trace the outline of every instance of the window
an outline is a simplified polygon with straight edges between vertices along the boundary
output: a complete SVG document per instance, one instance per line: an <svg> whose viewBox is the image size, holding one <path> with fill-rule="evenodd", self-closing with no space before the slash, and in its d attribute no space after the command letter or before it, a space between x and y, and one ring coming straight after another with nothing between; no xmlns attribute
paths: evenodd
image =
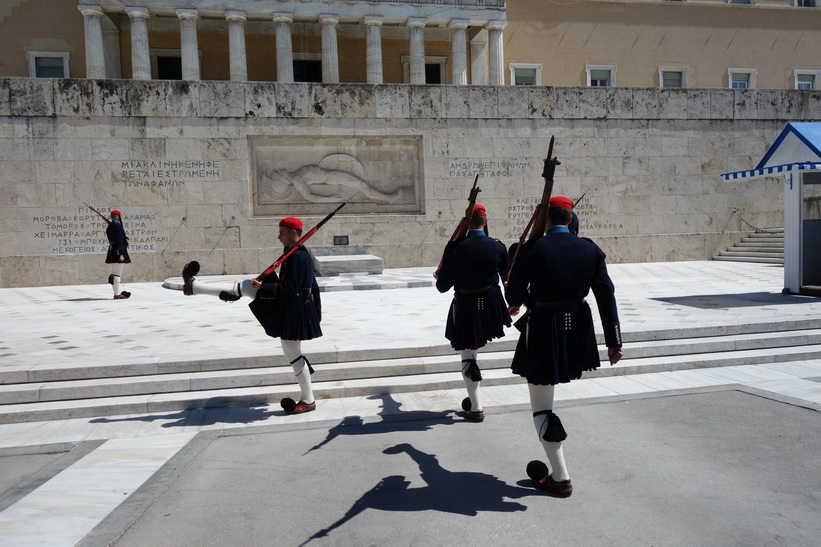
<svg viewBox="0 0 821 547"><path fill-rule="evenodd" d="M35 78L69 78L69 52L53 52L29 51L27 53L29 68L29 76Z"/></svg>
<svg viewBox="0 0 821 547"><path fill-rule="evenodd" d="M819 0L795 0L795 6L800 7L817 7L821 6L821 3L819 3Z"/></svg>
<svg viewBox="0 0 821 547"><path fill-rule="evenodd" d="M794 73L795 84L794 88L797 90L815 90L819 89L819 79L821 76L821 71L816 71L796 70Z"/></svg>
<svg viewBox="0 0 821 547"><path fill-rule="evenodd" d="M604 87L615 86L615 76L616 70L615 66L610 66L586 65L587 83L588 86L599 87Z"/></svg>
<svg viewBox="0 0 821 547"><path fill-rule="evenodd" d="M294 82L313 82L322 83L322 65L321 60L295 60L293 62L293 70Z"/></svg>
<svg viewBox="0 0 821 547"><path fill-rule="evenodd" d="M749 5L754 4L754 0L728 0L728 3L733 4L744 4Z"/></svg>
<svg viewBox="0 0 821 547"><path fill-rule="evenodd" d="M686 79L687 75L686 69L661 67L659 70L659 83L661 88L679 88L686 87L687 83Z"/></svg>
<svg viewBox="0 0 821 547"><path fill-rule="evenodd" d="M177 49L152 49L150 52L152 78L163 80L182 80L181 52Z"/></svg>
<svg viewBox="0 0 821 547"><path fill-rule="evenodd" d="M425 79L426 84L441 84L447 82L446 74L447 62L447 57L441 56L425 56ZM410 82L410 56L404 54L401 58L404 80L405 84Z"/></svg>
<svg viewBox="0 0 821 547"><path fill-rule="evenodd" d="M729 87L733 89L751 89L755 88L755 81L756 71L753 69L728 69L728 75Z"/></svg>
<svg viewBox="0 0 821 547"><path fill-rule="evenodd" d="M542 64L532 64L510 63L510 80L513 85L541 85L541 74Z"/></svg>

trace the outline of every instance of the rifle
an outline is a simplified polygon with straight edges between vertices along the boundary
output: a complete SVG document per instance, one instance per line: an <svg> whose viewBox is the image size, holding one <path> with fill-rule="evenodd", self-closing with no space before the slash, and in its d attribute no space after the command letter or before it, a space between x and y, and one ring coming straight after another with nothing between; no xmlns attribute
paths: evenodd
<svg viewBox="0 0 821 547"><path fill-rule="evenodd" d="M469 228L470 223L472 219L475 206L478 194L481 190L477 185L481 170L476 174L472 188L469 193L468 199L469 203L464 215L451 236L448 242L449 243L465 237ZM442 266L444 258L444 253L434 275L436 278Z"/></svg>
<svg viewBox="0 0 821 547"><path fill-rule="evenodd" d="M284 253L271 265L263 272L256 277L257 280L261 282L264 278L272 273L293 253L298 249L298 246L303 244L309 239L346 204L352 199L353 195L341 204L324 218L315 226L300 238L295 245L291 246L288 251Z"/></svg>
<svg viewBox="0 0 821 547"><path fill-rule="evenodd" d="M111 220L99 211L87 204L87 203L83 202L86 207L87 207L100 216L107 224L111 224Z"/></svg>
<svg viewBox="0 0 821 547"><path fill-rule="evenodd" d="M553 178L556 166L561 164L556 157L551 157L554 144L554 138L552 135L547 156L544 161L544 166L542 176L545 181L542 197L525 229L521 235L513 257L510 262L508 272L512 271L513 266L520 250L526 238L533 239L544 234L545 229L547 222L547 215L554 182Z"/></svg>

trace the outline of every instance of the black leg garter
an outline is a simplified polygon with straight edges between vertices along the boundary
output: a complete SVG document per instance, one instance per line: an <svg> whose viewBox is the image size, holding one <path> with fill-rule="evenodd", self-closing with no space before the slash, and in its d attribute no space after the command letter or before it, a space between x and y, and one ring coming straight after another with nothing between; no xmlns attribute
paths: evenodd
<svg viewBox="0 0 821 547"><path fill-rule="evenodd" d="M540 433L542 439L549 442L563 442L567 437L566 432L558 416L551 410L545 410L533 413L534 418L541 415L547 415L547 419L542 426Z"/></svg>

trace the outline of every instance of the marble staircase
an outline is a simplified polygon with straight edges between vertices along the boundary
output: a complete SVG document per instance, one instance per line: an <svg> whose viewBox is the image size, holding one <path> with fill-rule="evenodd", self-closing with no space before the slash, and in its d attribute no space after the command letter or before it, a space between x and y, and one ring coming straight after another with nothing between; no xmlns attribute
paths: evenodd
<svg viewBox="0 0 821 547"><path fill-rule="evenodd" d="M752 232L740 242L714 256L713 260L723 261L750 262L773 264L784 264L784 232L774 229L766 232Z"/></svg>
<svg viewBox="0 0 821 547"><path fill-rule="evenodd" d="M79 418L90 418L104 422L109 416L140 414L169 416L187 409L275 404L284 397L295 396L297 390L290 365L270 366L269 356L121 365L103 364L87 367L41 367L29 373L25 381L0 373L0 424ZM821 359L821 330L818 320L798 318L784 321L629 333L626 343L627 357L616 366L603 365L597 371L586 373L585 377L615 376L702 368ZM314 388L317 399L450 389L463 386L458 358L448 345L428 347L307 354L315 369ZM509 367L516 341L509 339L489 344L479 355L486 386L520 383L522 379L511 374ZM605 348L600 345L600 355L605 358Z"/></svg>

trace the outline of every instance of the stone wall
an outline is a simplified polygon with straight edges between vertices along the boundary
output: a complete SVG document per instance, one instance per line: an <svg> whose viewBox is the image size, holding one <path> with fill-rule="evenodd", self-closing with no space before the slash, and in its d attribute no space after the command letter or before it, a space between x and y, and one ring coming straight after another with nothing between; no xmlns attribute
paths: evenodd
<svg viewBox="0 0 821 547"><path fill-rule="evenodd" d="M116 207L123 212L133 260L124 281L159 281L179 274L185 261L200 260L204 274L259 272L279 255L275 228L281 215L300 216L310 228L339 202L352 196L351 202L311 240L310 248L330 248L336 235L383 258L388 268L437 264L445 243L463 212L474 175L481 170L479 202L488 208L491 234L509 243L517 239L542 191L541 169L551 135L556 137L554 153L559 158L554 193L582 199L578 207L583 233L603 246L611 262L702 260L741 238L748 229L732 211L736 208L749 222L765 228L783 225L781 180L723 183L719 173L754 167L787 122L821 120L821 94L817 91L622 88L353 85L45 79L0 79L0 287L106 282L104 222L84 204L106 212Z"/></svg>

